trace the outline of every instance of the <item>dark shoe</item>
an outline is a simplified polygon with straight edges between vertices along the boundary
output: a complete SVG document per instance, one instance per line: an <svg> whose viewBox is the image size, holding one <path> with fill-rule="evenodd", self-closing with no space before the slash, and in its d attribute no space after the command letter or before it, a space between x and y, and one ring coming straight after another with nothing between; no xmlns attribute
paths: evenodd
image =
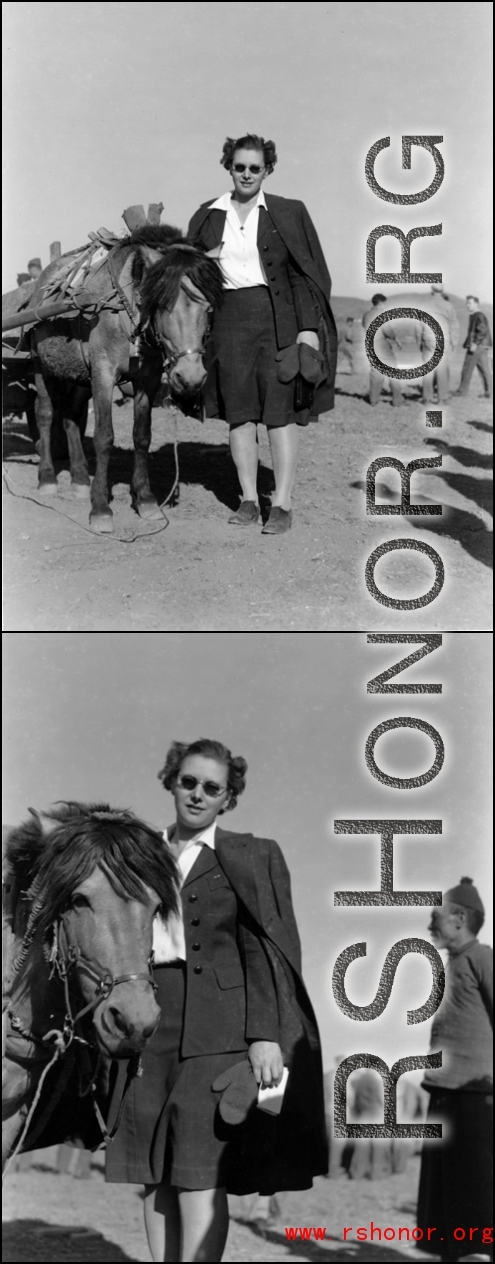
<svg viewBox="0 0 495 1264"><path fill-rule="evenodd" d="M253 524L257 522L260 514L259 506L255 502L249 501L243 501L237 511L228 518L229 523L243 526Z"/></svg>
<svg viewBox="0 0 495 1264"><path fill-rule="evenodd" d="M262 533L269 534L277 534L286 532L291 527L292 521L292 510L287 511L279 506L272 506L269 517L265 525L262 530Z"/></svg>

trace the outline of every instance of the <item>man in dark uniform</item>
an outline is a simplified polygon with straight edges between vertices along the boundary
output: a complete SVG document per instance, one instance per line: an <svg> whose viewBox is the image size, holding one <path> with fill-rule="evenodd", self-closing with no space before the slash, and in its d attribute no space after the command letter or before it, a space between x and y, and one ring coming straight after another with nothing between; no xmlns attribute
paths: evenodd
<svg viewBox="0 0 495 1264"><path fill-rule="evenodd" d="M470 315L467 336L463 344L466 351L459 388L454 394L459 397L467 394L471 378L475 367L479 370L483 382L485 398L491 398L492 392L492 375L488 350L493 345L488 321L484 313L480 310L478 298L474 296L467 296L466 303Z"/></svg>

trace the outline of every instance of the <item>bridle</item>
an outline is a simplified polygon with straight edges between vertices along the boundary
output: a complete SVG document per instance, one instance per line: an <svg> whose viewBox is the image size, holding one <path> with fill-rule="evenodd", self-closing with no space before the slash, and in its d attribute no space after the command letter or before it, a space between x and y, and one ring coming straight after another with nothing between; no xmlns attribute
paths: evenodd
<svg viewBox="0 0 495 1264"><path fill-rule="evenodd" d="M103 1000L107 1000L114 988L120 984L133 981L146 980L156 993L157 987L154 981L152 971L154 960L153 951L148 959L148 971L127 973L114 977L109 970L100 967L95 968L76 946L68 944L62 915L59 921L53 924L53 943L50 955L52 966L52 975L55 970L63 983L66 1007L64 1022L64 1032L67 1036L66 1048L73 1038L75 1025L88 1013L95 1010ZM91 1000L73 1017L70 998L70 972L76 966L81 969L92 979L96 981L95 995ZM84 1039L78 1035L77 1040Z"/></svg>
<svg viewBox="0 0 495 1264"><path fill-rule="evenodd" d="M203 358L211 332L212 324L212 309L210 304L206 304L210 319L208 320L201 346L181 350L172 346L171 350L167 348L164 361L164 375L168 377L169 372L174 369L180 360L189 356L198 355ZM179 288L183 290L192 301L198 304L205 304L204 298L190 289L182 278ZM159 336L157 332L154 319L149 327L155 343L159 346L164 343L171 343L171 340L164 335Z"/></svg>
<svg viewBox="0 0 495 1264"><path fill-rule="evenodd" d="M33 1100L15 1147L7 1162L4 1174L21 1148L38 1105L46 1077L60 1058L66 1055L74 1040L74 1050L80 1050L77 1056L74 1052L67 1058L57 1085L53 1089L50 1099L30 1134L30 1145L40 1136L70 1078L73 1066L81 1056L89 1060L89 1074L86 1086L82 1083L82 1067L79 1062L79 1097L85 1097L89 1094L104 1144L113 1140L120 1125L128 1093L134 1077L143 1075L140 1055L133 1055L128 1062L125 1084L115 1121L109 1132L97 1101L97 1081L102 1055L98 1053L95 1066L91 1061L89 1046L95 1043L76 1033L75 1028L82 1018L109 996L115 987L122 983L140 980L148 981L155 992L157 988L152 975L154 952L148 957L148 972L135 972L113 976L109 970L94 967L76 946L68 944L62 915L53 925L53 942L49 957L52 964L51 978L55 970L64 986L65 1010L63 1028L50 1030L42 1037L27 1029L9 1002L7 1008L12 1035L27 1041L46 1052L46 1064L41 1074ZM73 1016L70 997L70 972L76 965L84 970L96 983L95 994L92 1000ZM13 978L25 958L26 937L14 965ZM19 1060L19 1051L8 1050L9 1033L7 1033L6 1056L14 1061ZM25 1061L21 1051L20 1060Z"/></svg>
<svg viewBox="0 0 495 1264"><path fill-rule="evenodd" d="M65 1052L75 1038L79 1043L88 1045L93 1042L80 1035L76 1035L75 1028L82 1018L98 1007L100 1003L108 998L116 986L123 983L140 980L146 980L156 993L157 989L152 973L154 961L154 955L152 951L148 959L148 971L127 973L114 977L110 970L95 966L83 955L78 947L68 944L63 915L53 924L53 941L49 956L52 967L50 979L56 971L64 987L65 1009L63 1028L51 1030L41 1037L27 1029L15 1013L13 1006L9 1003L8 1010L12 1030L26 1039L47 1048L46 1042L54 1039L61 1053ZM70 973L76 966L97 982L93 999L74 1015L72 1009L70 993Z"/></svg>

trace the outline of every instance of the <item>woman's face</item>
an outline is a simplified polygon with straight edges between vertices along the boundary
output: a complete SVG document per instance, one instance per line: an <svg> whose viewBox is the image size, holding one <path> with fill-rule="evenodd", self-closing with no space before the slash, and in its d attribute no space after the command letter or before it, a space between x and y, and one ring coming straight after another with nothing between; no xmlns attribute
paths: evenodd
<svg viewBox="0 0 495 1264"><path fill-rule="evenodd" d="M219 811L228 802L229 794L227 787L227 768L225 764L197 754L186 756L182 763L174 791L174 797L178 822L187 829L198 832L213 823ZM183 777L193 777L196 781L195 787L189 789L180 784ZM210 787L221 787L221 793L215 795L208 793Z"/></svg>
<svg viewBox="0 0 495 1264"><path fill-rule="evenodd" d="M261 187L265 172L263 152L256 150L240 148L234 152L231 169L232 178L236 195L242 200L256 195ZM235 171L236 166L242 167L242 171ZM249 170L254 167L258 170L256 171Z"/></svg>

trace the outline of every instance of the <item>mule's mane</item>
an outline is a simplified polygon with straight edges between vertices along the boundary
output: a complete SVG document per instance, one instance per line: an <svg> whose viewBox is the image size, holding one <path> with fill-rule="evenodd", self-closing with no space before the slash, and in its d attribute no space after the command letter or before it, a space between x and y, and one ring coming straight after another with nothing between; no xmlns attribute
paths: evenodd
<svg viewBox="0 0 495 1264"><path fill-rule="evenodd" d="M157 310L171 309L177 301L181 278L185 275L201 292L211 306L218 307L221 303L223 295L222 273L216 261L208 257L203 247L197 239L185 237L179 229L170 225L153 226L149 225L135 230L122 244L127 254L129 246L134 252L132 271L133 280L140 288L141 321L145 324L152 319ZM147 264L146 253L141 247L148 247L161 253L162 257L152 264Z"/></svg>
<svg viewBox="0 0 495 1264"><path fill-rule="evenodd" d="M106 804L84 804L70 801L61 803L40 815L31 808L32 818L12 831L7 842L7 861L13 871L15 887L29 904L36 898L43 907L38 926L45 930L58 918L67 904L74 889L98 867L102 868L116 890L142 902L146 899L142 884L154 889L162 903L164 917L177 909L176 865L159 834L129 810L113 810Z"/></svg>

